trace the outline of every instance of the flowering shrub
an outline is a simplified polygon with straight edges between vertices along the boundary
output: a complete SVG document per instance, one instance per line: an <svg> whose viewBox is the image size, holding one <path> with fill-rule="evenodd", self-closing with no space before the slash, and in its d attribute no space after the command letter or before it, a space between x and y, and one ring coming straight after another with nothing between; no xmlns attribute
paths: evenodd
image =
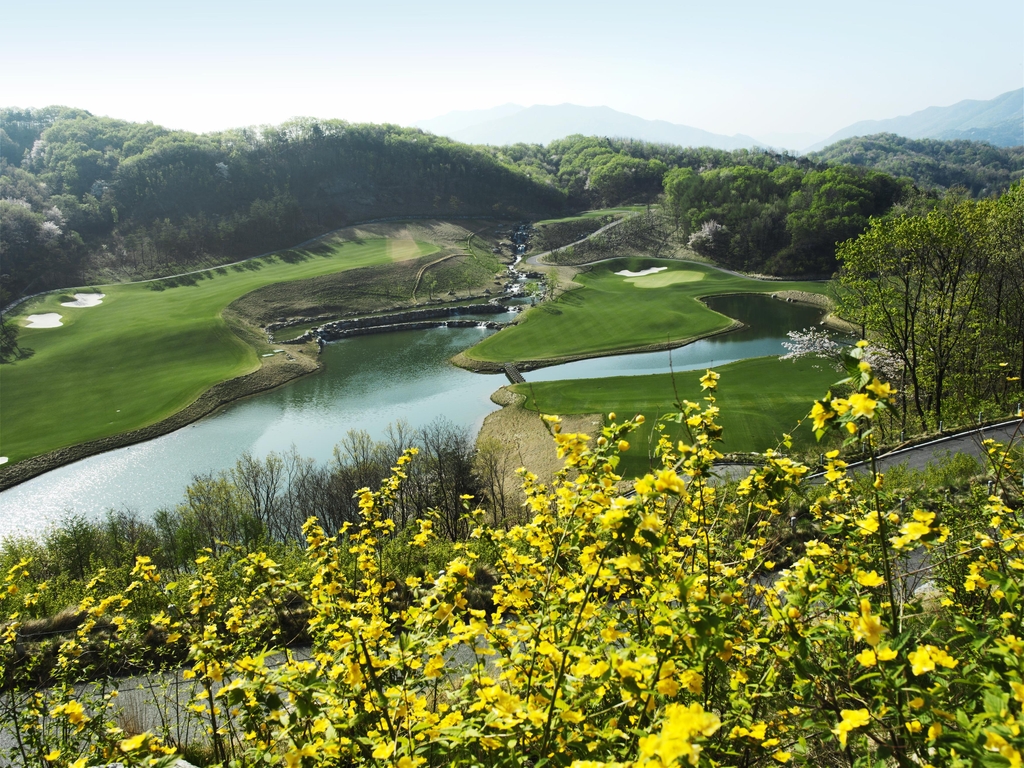
<svg viewBox="0 0 1024 768"><path fill-rule="evenodd" d="M1024 752L1024 629L1021 625L1024 535L1020 513L1021 464L1000 446L990 444L993 490L967 509L903 509L880 473L872 472L868 493L858 493L838 452L828 453L824 481L799 525L808 534L796 542L788 513L808 484L809 467L773 451L734 488L715 482L718 374L707 372L702 403L683 402L674 418L690 430L690 441L659 440L660 467L623 494L615 469L638 419L610 423L596 440L560 431L558 419L549 419L565 469L548 485L523 471L530 521L506 531L485 527L479 514L466 511L474 528L441 572L397 581L385 551L398 532L390 514L413 451L404 454L380 489L359 492L360 520L331 536L312 518L306 525L306 566L290 574L261 552L240 557L234 568L243 597L223 598L214 559L198 558L187 605L138 627L119 617L125 601L153 590L174 589L142 558L129 593L82 605L101 623L84 624L60 649L67 673L101 635L112 650L130 633L158 630L161 643L188 647L188 676L198 682L191 707L206 725L210 761L225 765L338 766L528 765L623 766L721 765L1019 766ZM128 734L112 724L109 684L85 702L71 685L29 692L30 712L17 723L41 764L82 767L114 760L130 766L165 762L171 732ZM859 347L849 357L848 395L816 402L811 416L820 435L833 429L870 450L874 421L894 391L878 380ZM295 594L303 597L312 644L309 655L280 650L274 617ZM28 602L13 571L5 583L0 659L9 673L17 654L19 611ZM427 518L408 536L411 548L430 547L435 535ZM489 600L469 599L487 570L492 584Z"/></svg>

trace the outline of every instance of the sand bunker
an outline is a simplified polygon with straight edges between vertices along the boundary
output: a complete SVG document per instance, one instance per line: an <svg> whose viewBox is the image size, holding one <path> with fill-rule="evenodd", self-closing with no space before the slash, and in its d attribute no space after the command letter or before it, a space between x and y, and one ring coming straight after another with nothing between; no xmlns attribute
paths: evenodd
<svg viewBox="0 0 1024 768"><path fill-rule="evenodd" d="M62 303L61 306L68 307L91 307L101 304L105 294L99 293L74 293L75 301Z"/></svg>
<svg viewBox="0 0 1024 768"><path fill-rule="evenodd" d="M647 275L653 274L669 269L666 267L652 267L650 268L636 272L628 270L619 271L613 274L626 277L641 277Z"/></svg>
<svg viewBox="0 0 1024 768"><path fill-rule="evenodd" d="M26 328L50 328L59 327L63 325L61 321L61 315L57 313L44 313L46 314L31 315L26 318Z"/></svg>

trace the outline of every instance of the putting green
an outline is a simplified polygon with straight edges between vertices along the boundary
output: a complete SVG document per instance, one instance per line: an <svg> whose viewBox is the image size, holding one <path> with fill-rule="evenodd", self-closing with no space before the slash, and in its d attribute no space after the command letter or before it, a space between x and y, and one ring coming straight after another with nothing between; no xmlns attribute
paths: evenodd
<svg viewBox="0 0 1024 768"><path fill-rule="evenodd" d="M8 456L12 463L65 446L114 435L153 424L187 406L214 384L256 370L260 364L256 349L231 331L221 312L237 298L262 286L427 255L437 250L436 246L411 240L395 242L382 238L324 244L315 251L288 251L172 281L102 286L103 304L78 308L60 307L60 294L51 294L23 305L20 317L59 311L63 325L55 328L22 328L18 343L32 354L25 359L2 366L0 397L0 454Z"/></svg>
<svg viewBox="0 0 1024 768"><path fill-rule="evenodd" d="M640 288L660 288L682 283L696 282L704 279L705 273L689 270L681 270L677 271L668 271L633 277L627 277L626 281Z"/></svg>
<svg viewBox="0 0 1024 768"><path fill-rule="evenodd" d="M802 358L792 361L766 357L741 361L716 368L720 376L716 405L722 410L719 422L723 428L723 440L718 449L724 452L760 451L778 446L785 433L791 434L795 451L811 449L816 443L808 423L796 426L809 412L814 400L824 395L842 375L828 363L816 358ZM677 397L703 404L699 379L704 374L704 370L666 374L528 383L515 385L511 388L526 397L525 408L549 414L616 413L620 420L642 413L647 420L630 439L631 448L623 457L619 472L628 477L643 475L651 466L649 452L656 440L654 427L659 417L677 412L674 406ZM672 423L667 434L674 440L689 440L685 427Z"/></svg>
<svg viewBox="0 0 1024 768"><path fill-rule="evenodd" d="M733 293L763 293L789 289L820 293L825 290L825 283L804 282L760 281L730 274L707 265L671 260L644 258L624 258L596 264L573 279L584 287L563 293L557 300L543 303L529 310L517 324L489 337L466 352L466 356L480 361L495 362L548 360L577 355L591 355L629 350L653 344L676 343L705 336L729 327L733 320L711 310L697 299L703 296ZM638 272L654 267L666 267L665 271L627 279L614 273L623 270ZM633 280L651 280L641 291Z"/></svg>

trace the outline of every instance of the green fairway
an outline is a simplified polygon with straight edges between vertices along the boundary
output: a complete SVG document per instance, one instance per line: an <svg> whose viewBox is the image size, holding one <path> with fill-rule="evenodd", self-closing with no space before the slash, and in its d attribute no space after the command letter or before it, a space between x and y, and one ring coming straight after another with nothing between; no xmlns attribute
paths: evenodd
<svg viewBox="0 0 1024 768"><path fill-rule="evenodd" d="M772 356L736 362L715 369L721 376L717 395L724 435L718 450L725 452L760 451L777 446L784 433L792 434L795 450L809 449L816 442L808 424L795 427L810 411L813 400L822 396L842 375L828 363L816 358L801 358L794 361L783 361ZM620 470L625 477L642 474L649 469L648 455L655 422L659 416L675 412L675 397L703 404L699 381L702 370L677 373L667 374L515 384L511 389L527 398L525 407L547 414L615 413L620 420L640 414L647 420L630 440L633 447L624 457ZM687 439L684 428L673 424L669 434L675 439Z"/></svg>
<svg viewBox="0 0 1024 768"><path fill-rule="evenodd" d="M393 261L417 258L438 250L435 246L420 242L379 238L350 242L328 241L312 251L289 251L175 280L94 287L106 295L99 306L80 308L61 307L61 297L52 293L20 308L19 326L29 314L61 313L63 327L42 329L22 328L18 343L32 356L0 367L0 454L15 462L65 446L117 434L152 424L187 406L212 385L259 368L257 351L231 331L221 313L236 298L263 286Z"/></svg>
<svg viewBox="0 0 1024 768"><path fill-rule="evenodd" d="M705 307L697 298L718 294L799 290L818 293L825 291L825 283L803 282L760 281L729 274L704 264L645 258L625 258L597 264L573 279L584 287L563 293L556 301L544 303L530 310L519 323L488 338L466 352L468 356L479 361L498 362L558 359L567 356L619 352L653 344L691 340L727 328L732 320ZM640 272L652 267L667 267L664 271L640 277L615 275L620 270Z"/></svg>

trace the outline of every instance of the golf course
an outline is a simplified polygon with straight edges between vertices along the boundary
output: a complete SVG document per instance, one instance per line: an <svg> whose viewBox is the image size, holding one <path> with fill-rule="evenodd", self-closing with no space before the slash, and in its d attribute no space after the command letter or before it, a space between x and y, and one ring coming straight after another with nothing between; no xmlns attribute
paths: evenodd
<svg viewBox="0 0 1024 768"><path fill-rule="evenodd" d="M761 281L731 274L701 263L649 258L627 258L598 263L577 275L574 280L580 287L563 293L557 299L543 303L527 313L519 323L484 340L464 353L469 360L488 363L519 362L545 363L568 358L618 353L659 345L676 346L735 326L733 320L710 309L698 299L706 296L735 293L772 293L788 289L821 294L825 289L824 283L787 281Z"/></svg>
<svg viewBox="0 0 1024 768"><path fill-rule="evenodd" d="M807 423L796 427L809 411L809 403L822 396L842 375L828 362L812 356L785 361L775 357L763 357L731 363L714 369L721 375L716 396L722 412L719 422L723 427L723 440L718 450L731 453L762 450L778 445L786 433L792 436L794 449L807 449L816 441ZM525 397L524 408L547 414L615 413L620 420L643 413L645 422L630 440L632 447L622 458L619 472L628 478L649 470L648 452L656 441L655 423L660 416L677 413L676 402L686 400L705 405L699 380L705 371L684 371L673 374L539 382L513 385L510 389ZM672 422L666 434L674 440L687 440L685 426Z"/></svg>
<svg viewBox="0 0 1024 768"><path fill-rule="evenodd" d="M3 408L0 414L0 454L15 462L64 447L137 429L158 422L188 405L213 385L260 368L261 356L274 354L260 329L230 321L223 311L234 300L263 286L420 257L439 250L434 245L410 239L367 239L346 241L326 239L314 250L291 250L175 279L74 289L33 299L22 305L15 319L22 326L19 344L30 354L3 369ZM104 293L101 303L90 306L63 306L75 292ZM59 327L28 327L27 316L60 314Z"/></svg>

